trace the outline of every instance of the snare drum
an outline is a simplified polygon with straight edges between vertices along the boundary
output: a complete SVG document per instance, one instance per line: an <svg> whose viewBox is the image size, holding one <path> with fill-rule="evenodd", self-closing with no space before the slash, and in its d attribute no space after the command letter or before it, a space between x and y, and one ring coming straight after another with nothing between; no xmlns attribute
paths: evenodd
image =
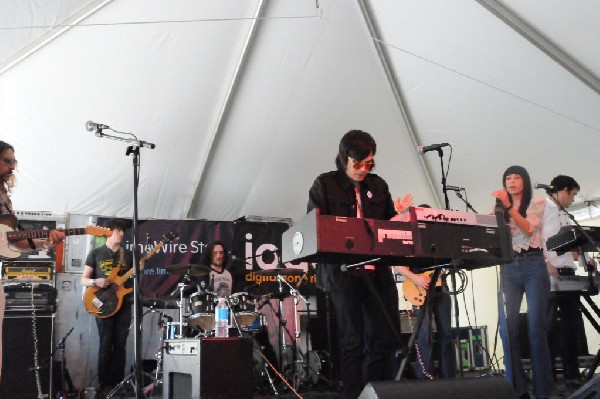
<svg viewBox="0 0 600 399"><path fill-rule="evenodd" d="M217 301L216 295L211 292L205 291L203 292L197 292L190 296L190 302L191 314L188 319L189 326L198 330L211 330L214 328L215 318L214 320L215 312L215 305Z"/></svg>
<svg viewBox="0 0 600 399"><path fill-rule="evenodd" d="M251 298L247 292L241 292L233 294L228 298L230 303L237 321L240 326L248 326L253 324L256 320L258 316L255 307L255 299Z"/></svg>
<svg viewBox="0 0 600 399"><path fill-rule="evenodd" d="M183 327L184 328L180 329L180 322L165 322L164 332L165 336L164 337L165 340L169 339L172 340L172 339L187 338L189 335L189 331L187 323L183 322Z"/></svg>

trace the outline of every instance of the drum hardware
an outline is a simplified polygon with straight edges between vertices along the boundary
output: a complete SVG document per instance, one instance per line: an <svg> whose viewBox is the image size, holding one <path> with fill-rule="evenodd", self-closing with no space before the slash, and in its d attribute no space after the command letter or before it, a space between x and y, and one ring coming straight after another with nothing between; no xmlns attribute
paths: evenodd
<svg viewBox="0 0 600 399"><path fill-rule="evenodd" d="M255 340L254 343L253 356L253 360L255 376L255 384L257 389L261 390L265 389L264 388L261 383L264 377L266 377L269 385L272 390L275 397L279 397L279 393L269 372L269 365L271 366L263 352L263 348L261 348Z"/></svg>
<svg viewBox="0 0 600 399"><path fill-rule="evenodd" d="M177 285L175 290L170 294L172 296L179 292L179 300L177 301L178 313L179 314L178 318L179 334L175 334L175 338L185 338L183 329L184 325L183 315L184 301L184 291L191 281L190 276L201 276L209 273L210 269L205 266L189 264L177 264L175 265L166 266L166 269L173 274L183 275L182 280Z"/></svg>
<svg viewBox="0 0 600 399"><path fill-rule="evenodd" d="M298 307L300 298L304 302L307 308L307 313L310 320L310 303L296 288L300 285L305 277L299 281L296 287L291 286L281 274L277 276L279 284L279 291L282 292L282 282L288 286L290 294L293 298L294 310L294 335L295 339L294 344L290 347L291 355L284 346L284 365L283 369L291 373L294 386L295 389L304 382L308 375L307 368L307 361L303 360L304 356L300 349L301 326L299 322ZM309 337L307 337L307 354L309 351ZM291 269L295 271L300 269ZM280 300L280 308L282 303ZM282 339L285 339L282 334Z"/></svg>
<svg viewBox="0 0 600 399"><path fill-rule="evenodd" d="M305 357L306 361L306 380L314 385L318 384L319 381L322 380L329 384L329 356L327 352L323 351L309 351Z"/></svg>
<svg viewBox="0 0 600 399"><path fill-rule="evenodd" d="M162 384L162 368L163 352L165 347L164 342L169 335L175 335L175 330L179 323L173 322L173 318L167 314L159 310L159 306L164 309L169 309L173 308L172 301L162 300L154 298L146 298L141 301L148 309L142 314L142 319L149 313L158 313L159 317L158 325L162 332L160 338L160 346L158 350L154 355L157 359L157 365L154 375L143 371L143 375L149 378L152 382L144 387L142 387L142 392L146 395L151 394L156 387ZM113 397L128 385L135 391L137 391L135 383L135 373L131 372L107 394L106 399L109 399ZM181 327L179 331L183 331Z"/></svg>

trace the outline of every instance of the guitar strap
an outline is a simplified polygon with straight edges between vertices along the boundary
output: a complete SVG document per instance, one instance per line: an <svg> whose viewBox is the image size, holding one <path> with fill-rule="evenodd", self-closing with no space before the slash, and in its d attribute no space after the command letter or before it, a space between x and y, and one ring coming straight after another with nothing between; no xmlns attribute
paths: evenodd
<svg viewBox="0 0 600 399"><path fill-rule="evenodd" d="M126 262L125 264L124 253L124 249L125 248L121 247L119 249L119 265L123 265L121 272L122 272L125 270Z"/></svg>

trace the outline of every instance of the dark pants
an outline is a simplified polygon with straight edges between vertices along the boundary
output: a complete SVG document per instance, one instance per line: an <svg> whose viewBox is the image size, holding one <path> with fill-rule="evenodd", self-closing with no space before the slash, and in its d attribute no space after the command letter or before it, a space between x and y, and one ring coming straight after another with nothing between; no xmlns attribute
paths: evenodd
<svg viewBox="0 0 600 399"><path fill-rule="evenodd" d="M126 344L131 322L132 307L130 303L123 303L121 309L114 315L108 318L103 319L99 318L96 319L100 341L98 359L98 378L101 389L116 386L124 377L126 354Z"/></svg>
<svg viewBox="0 0 600 399"><path fill-rule="evenodd" d="M550 318L551 331L556 331L558 335L559 348L558 352L562 360L563 366L563 373L564 379L575 379L580 377L578 360L579 338L579 330L583 324L580 308L580 298L578 293L558 293L550 297L548 314ZM574 275L574 269L559 269L560 275ZM552 359L554 360L556 354L552 353Z"/></svg>
<svg viewBox="0 0 600 399"><path fill-rule="evenodd" d="M432 316L435 317L439 350L439 377L444 378L451 378L455 376L456 370L456 361L454 348L452 340L451 313L451 298L447 293L443 293L441 288L436 287L433 291L419 331L417 341L418 349L415 373L419 379L424 379L427 374L434 375L433 362L433 345L432 322ZM419 309L415 312L417 316L424 309Z"/></svg>
<svg viewBox="0 0 600 399"><path fill-rule="evenodd" d="M397 334L399 332L398 293L390 273L390 281L382 282L373 277L374 272L368 272L368 277L353 274L349 279L346 289L342 292L331 292L330 296L335 312L340 343L341 373L343 388L343 398L357 398L367 382L391 379L393 375L392 360L396 349L400 346L383 312L387 313L390 317ZM367 283L364 278L371 279L384 307L383 310L376 298L369 290Z"/></svg>

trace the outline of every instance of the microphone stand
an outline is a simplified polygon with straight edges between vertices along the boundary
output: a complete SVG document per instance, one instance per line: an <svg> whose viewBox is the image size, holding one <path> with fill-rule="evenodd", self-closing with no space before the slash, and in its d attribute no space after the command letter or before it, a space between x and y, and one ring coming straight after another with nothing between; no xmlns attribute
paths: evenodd
<svg viewBox="0 0 600 399"><path fill-rule="evenodd" d="M65 343L67 338L73 331L75 327L71 327L71 328L60 340L55 346L50 356L51 361L53 361L56 350L60 350L61 356L61 394L60 398L67 398L65 388L66 377L65 370L66 369L65 362L66 361L65 354ZM52 395L52 392L49 393Z"/></svg>
<svg viewBox="0 0 600 399"><path fill-rule="evenodd" d="M460 377L463 378L464 374L462 364L463 363L462 354L460 346L460 336L459 313L459 307L457 299L455 295L453 303L454 303L455 318L456 348L458 356L459 370ZM445 209L450 211L449 197L448 199L446 180L446 175L443 162L443 150L439 148L437 149L440 160L442 179L441 180L445 203ZM451 273L451 281L455 291L456 289L456 275L459 265L462 265L462 259L453 259L452 266L453 273Z"/></svg>
<svg viewBox="0 0 600 399"><path fill-rule="evenodd" d="M472 206L469 202L469 201L464 198L459 191L455 191L456 196L462 201L464 202L466 207L470 210L475 213L477 213L477 212Z"/></svg>
<svg viewBox="0 0 600 399"><path fill-rule="evenodd" d="M437 149L440 161L442 176L442 181L441 179L442 186L442 190L444 195L445 205L445 209L448 210L450 209L448 194L447 193L446 176L444 168L443 159L443 149L439 148Z"/></svg>
<svg viewBox="0 0 600 399"><path fill-rule="evenodd" d="M135 399L144 399L144 395L142 389L143 382L142 371L142 361L141 357L142 347L141 298L140 275L140 271L136 256L137 246L138 216L138 198L139 174L140 162L139 164L140 147L144 147L154 149L156 145L151 143L140 140L133 134L127 133L135 138L131 139L102 133L102 129L98 128L95 135L101 138L104 137L129 144L126 151L126 156L133 156L133 205L132 244L134 249L132 252L134 273L133 274L133 306L134 310L133 314L134 330L134 375Z"/></svg>

